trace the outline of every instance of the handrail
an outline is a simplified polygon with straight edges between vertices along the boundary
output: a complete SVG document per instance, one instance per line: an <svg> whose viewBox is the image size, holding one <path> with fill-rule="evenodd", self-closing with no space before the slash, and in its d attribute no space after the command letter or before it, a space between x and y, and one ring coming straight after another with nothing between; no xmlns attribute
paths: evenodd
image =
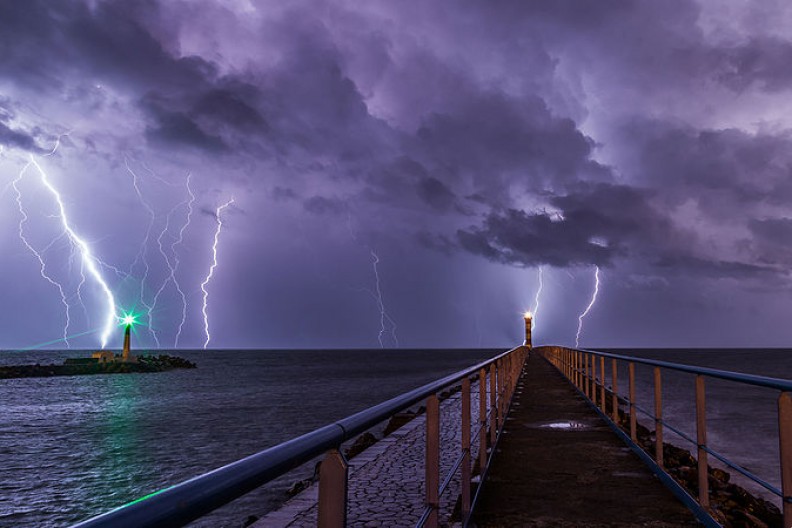
<svg viewBox="0 0 792 528"><path fill-rule="evenodd" d="M664 361L641 358L585 349L574 349L552 345L547 345L548 348L556 347L586 353L593 354L597 356L653 366L694 374L704 375L710 377L784 391L792 391L792 381L782 379L715 369L668 362Z"/></svg>
<svg viewBox="0 0 792 528"><path fill-rule="evenodd" d="M705 511L710 505L707 456L711 455L730 468L782 499L784 526L792 526L792 451L788 449L792 443L792 381L750 374L746 374L597 351L556 346L546 346L546 357L578 390L641 457L645 456L655 472L668 476L663 467L663 428L670 430L694 446L697 452L698 492L698 503L689 494L669 477L665 481L680 498L690 506L709 516ZM708 446L707 436L705 381L707 377L780 391L778 407L781 485L780 489ZM696 417L696 435L695 439L669 423L662 415L662 383L661 368L696 375L695 397ZM634 376L634 363L654 367L654 386L655 414L634 402L635 381ZM655 461L637 444L636 430L636 411L654 420ZM617 394L618 361L628 363L630 398ZM619 412L620 404L625 406L625 414L629 411L629 438L621 430ZM612 360L611 372L612 382L608 388L605 377L605 357ZM610 390L613 397L609 416L606 404L606 390ZM596 356L600 358L600 366L597 370ZM600 402L596 400L600 392Z"/></svg>
<svg viewBox="0 0 792 528"><path fill-rule="evenodd" d="M72 528L133 528L182 526L238 498L260 486L318 456L378 424L393 415L406 409L463 379L479 373L481 369L497 364L523 347L515 347L509 351L390 399L386 401L325 426L222 467L143 497L103 514L75 524Z"/></svg>

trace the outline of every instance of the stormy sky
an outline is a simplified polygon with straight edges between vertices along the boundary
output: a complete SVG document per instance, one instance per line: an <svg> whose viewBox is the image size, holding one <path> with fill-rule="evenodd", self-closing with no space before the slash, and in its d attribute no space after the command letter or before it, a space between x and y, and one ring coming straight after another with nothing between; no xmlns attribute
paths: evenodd
<svg viewBox="0 0 792 528"><path fill-rule="evenodd" d="M540 267L544 277L536 321L536 342L573 344L580 314L590 302L596 266L601 270L600 296L582 326L581 346L788 346L792 343L790 269L792 253L792 10L785 1L601 0L347 2L343 1L0 1L0 299L0 348L16 349L42 345L96 348L108 314L107 295L88 267L93 262L121 310L141 312L138 347L202 347L208 322L211 348L465 347L518 345L522 310L534 308ZM121 330L116 328L108 346L120 346ZM211 269L217 228L217 266Z"/></svg>

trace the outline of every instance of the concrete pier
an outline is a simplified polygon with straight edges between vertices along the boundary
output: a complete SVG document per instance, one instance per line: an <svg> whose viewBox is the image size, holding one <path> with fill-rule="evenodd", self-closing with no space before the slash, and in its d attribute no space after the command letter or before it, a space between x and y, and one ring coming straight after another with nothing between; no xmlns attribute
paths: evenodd
<svg viewBox="0 0 792 528"><path fill-rule="evenodd" d="M480 527L591 527L601 528L643 527L662 528L698 526L691 512L672 495L625 444L618 439L603 421L552 365L533 352L525 365L504 430L474 513L475 524Z"/></svg>

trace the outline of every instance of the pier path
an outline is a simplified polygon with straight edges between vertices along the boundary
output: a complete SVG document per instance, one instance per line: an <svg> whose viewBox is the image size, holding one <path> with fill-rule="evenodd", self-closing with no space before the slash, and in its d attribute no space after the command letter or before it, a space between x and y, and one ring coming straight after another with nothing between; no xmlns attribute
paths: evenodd
<svg viewBox="0 0 792 528"><path fill-rule="evenodd" d="M552 365L533 352L525 364L504 429L474 513L474 519L478 527L625 528L629 527L660 528L699 526L693 516L610 429L602 419Z"/></svg>
<svg viewBox="0 0 792 528"><path fill-rule="evenodd" d="M534 353L525 364L500 441L474 514L474 521L478 527L587 528L662 528L699 526L692 513L673 496L591 408L552 365ZM425 417L421 415L350 461L348 527L413 527L424 508L424 463ZM254 528L304 528L316 526L318 486L314 485L255 523ZM457 392L441 403L441 476L447 473L459 450L461 393ZM457 476L441 499L440 526L451 526L449 519L461 487ZM471 385L472 421L477 424L478 386L475 382ZM477 443L473 442L473 461L477 456Z"/></svg>

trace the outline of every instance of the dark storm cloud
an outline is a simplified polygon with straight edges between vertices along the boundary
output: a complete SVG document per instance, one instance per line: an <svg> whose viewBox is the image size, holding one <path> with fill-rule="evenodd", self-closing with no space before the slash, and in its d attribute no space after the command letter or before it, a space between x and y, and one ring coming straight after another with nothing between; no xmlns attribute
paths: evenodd
<svg viewBox="0 0 792 528"><path fill-rule="evenodd" d="M458 231L457 240L461 248L496 262L525 266L551 265L561 267L588 264L603 266L613 265L617 259L631 258L659 270L711 278L758 278L785 275L783 269L760 262L729 260L705 252L695 234L677 227L665 211L652 204L656 192L623 185L581 185L577 192L551 198L549 202L560 210L560 214L532 213L512 209L490 213L481 226ZM756 226L756 230L771 231L775 235L792 232L785 221L782 225L762 223Z"/></svg>
<svg viewBox="0 0 792 528"><path fill-rule="evenodd" d="M392 161L372 166L365 182L367 186L364 191L364 197L374 202L400 207L422 207L439 212L449 212L460 207L455 194L448 185L429 172L426 166L414 159L404 156ZM436 176L448 176L440 172Z"/></svg>
<svg viewBox="0 0 792 528"><path fill-rule="evenodd" d="M11 128L2 122L0 118L0 145L3 145L11 147L16 147L33 152L42 152L42 149L37 145L35 137L24 132L17 130Z"/></svg>
<svg viewBox="0 0 792 528"><path fill-rule="evenodd" d="M165 109L158 102L148 101L143 105L155 123L146 127L146 139L151 142L169 145L185 145L195 147L210 152L221 153L229 150L222 138L207 132L188 114Z"/></svg>
<svg viewBox="0 0 792 528"><path fill-rule="evenodd" d="M275 186L271 192L272 198L277 201L290 201L295 200L299 198L298 194L292 189L285 187Z"/></svg>
<svg viewBox="0 0 792 528"><path fill-rule="evenodd" d="M457 231L458 240L462 248L495 261L526 266L549 264L559 267L582 264L610 265L616 257L641 252L651 243L670 247L678 236L672 224L648 202L652 193L624 185L596 184L579 186L577 192L551 198L550 203L561 210L561 214L533 213L512 209L490 213L481 226Z"/></svg>
<svg viewBox="0 0 792 528"><path fill-rule="evenodd" d="M331 214L332 215L341 214L348 211L349 209L345 202L341 200L333 198L329 198L321 196L313 196L305 201L303 204L305 210L311 213L319 215Z"/></svg>
<svg viewBox="0 0 792 528"><path fill-rule="evenodd" d="M153 1L131 3L114 1L89 4L78 2L51 2L34 0L29 2L4 2L0 4L0 49L4 63L0 75L43 89L50 88L54 81L56 86L69 77L69 70L93 77L97 81L115 81L121 83L131 83L139 89L152 85L184 89L201 85L205 79L215 74L214 65L198 57L175 58L152 33L150 21L157 18L159 11L158 4Z"/></svg>
<svg viewBox="0 0 792 528"><path fill-rule="evenodd" d="M466 95L457 102L456 112L452 114L433 114L426 117L417 133L421 151L443 165L488 181L489 185L496 184L494 191L498 191L499 180L512 179L522 180L527 187L538 187L550 181L557 185L583 178L610 179L610 171L590 159L595 143L579 131L572 120L553 115L543 100L537 97L510 98L501 93L485 91Z"/></svg>
<svg viewBox="0 0 792 528"><path fill-rule="evenodd" d="M457 245L448 236L433 233L423 230L416 233L414 237L419 246L442 253L448 256L452 255L457 249Z"/></svg>
<svg viewBox="0 0 792 528"><path fill-rule="evenodd" d="M327 33L310 18L303 18L290 14L280 24L290 26L282 37L280 59L274 67L265 71L215 75L214 68L207 68L199 82L186 72L183 89L181 82L158 86L157 91L146 95L141 99L141 105L154 119L153 130L162 129L161 117L166 116L168 126L174 118L178 118L178 133L149 135L153 139L184 139L184 143L215 150L222 145L238 153L260 158L276 157L284 163L304 166L306 156L332 156L343 162L374 158L383 150L383 136L391 143L395 134L383 123L369 115L364 101L355 84L344 74L341 57ZM152 99L157 102L153 113L151 103Z"/></svg>
<svg viewBox="0 0 792 528"><path fill-rule="evenodd" d="M739 45L712 49L710 54L717 67L715 75L720 82L737 91L743 91L752 86L769 91L774 91L792 88L792 71L789 66L792 62L792 42L775 37L757 37Z"/></svg>
<svg viewBox="0 0 792 528"><path fill-rule="evenodd" d="M672 257L663 257L656 261L655 265L660 268L667 268L676 272L680 271L698 278L704 277L712 279L730 278L737 279L776 277L780 275L787 275L787 271L771 266L734 261L718 260L709 260L688 256L674 256Z"/></svg>
<svg viewBox="0 0 792 528"><path fill-rule="evenodd" d="M714 256L698 256L695 244L688 245L692 238L675 229L669 221L646 205L642 198L638 198L637 204L622 212L613 209L570 206L561 218L544 213L530 214L512 209L488 215L482 226L458 231L456 240L462 249L500 263L530 267L545 265L560 267L590 264L608 266L615 264L616 258L631 257L653 267L658 271L713 279L730 278L740 279L775 278L787 276L787 271L775 265L721 259ZM578 203L579 197L565 196L553 201L557 204L564 202ZM631 189L618 188L616 194L640 196ZM424 235L421 239L427 247L432 247L437 241ZM614 203L625 206L631 202L622 202L614 196ZM609 192L601 188L595 195Z"/></svg>
<svg viewBox="0 0 792 528"><path fill-rule="evenodd" d="M750 239L744 241L744 245L751 254L756 256L757 261L765 264L787 268L792 264L792 218L782 217L778 218L753 219L748 221L748 228L751 234Z"/></svg>
<svg viewBox="0 0 792 528"><path fill-rule="evenodd" d="M702 4L693 0L670 0L666 2L649 2L633 0L612 0L584 4L573 0L547 1L509 2L477 6L483 18L497 20L502 27L528 27L541 36L540 42L554 53L558 49L578 48L571 55L583 69L624 84L627 89L637 89L649 93L677 94L681 97L692 97L691 89L710 91L714 82L738 93L753 88L770 92L792 89L792 73L788 66L792 60L792 39L762 34L745 35L740 32L725 32L709 38L701 28ZM757 5L750 6L758 13L772 13L774 7Z"/></svg>
<svg viewBox="0 0 792 528"><path fill-rule="evenodd" d="M448 186L438 179L434 177L425 177L418 181L418 195L428 204L437 210L446 210L453 206L456 198L454 194Z"/></svg>
<svg viewBox="0 0 792 528"><path fill-rule="evenodd" d="M11 147L15 147L32 152L42 152L42 148L37 145L37 136L39 131L28 132L15 127L9 124L16 116L12 103L7 97L0 97L0 145Z"/></svg>
<svg viewBox="0 0 792 528"><path fill-rule="evenodd" d="M155 143L160 140L170 146L180 143L215 152L226 151L231 146L245 150L255 136L266 136L270 127L255 102L262 96L259 88L238 78L223 77L216 80L206 79L204 85L184 93L169 96L162 93L150 92L140 100L139 105L150 117L152 122L147 130L147 138Z"/></svg>
<svg viewBox="0 0 792 528"><path fill-rule="evenodd" d="M592 231L565 221L556 220L545 214L529 214L522 211L510 209L502 213L493 213L488 216L481 227L458 231L457 235L459 243L463 249L496 262L525 266L533 266L545 264L561 267L585 263L608 264L615 254L614 249L605 247L592 241Z"/></svg>
<svg viewBox="0 0 792 528"><path fill-rule="evenodd" d="M63 80L111 85L139 99L141 108L152 118L145 134L148 140L168 148L181 144L206 150L214 153L227 150L228 146L222 134L227 128L246 133L264 133L267 129L266 120L248 100L257 97L258 89L241 79L219 75L216 65L200 57L190 56L178 57L160 41L154 30L160 15L158 4L152 1L134 4L111 1L89 6L76 2L63 3L31 2L24 5L8 2L0 5L0 46L5 62L0 75L42 91L58 90Z"/></svg>
<svg viewBox="0 0 792 528"><path fill-rule="evenodd" d="M265 132L268 128L266 120L253 105L244 100L244 94L253 97L258 96L258 91L254 86L237 84L226 87L212 89L202 94L198 100L192 105L192 113L197 116L206 117L218 122L224 123L244 131L259 132Z"/></svg>
<svg viewBox="0 0 792 528"><path fill-rule="evenodd" d="M754 134L735 129L716 130L702 129L650 120L638 120L625 127L621 137L629 147L636 162L629 169L637 180L661 189L663 195L675 203L694 199L704 212L715 218L728 217L733 218L742 216L748 208L764 204L785 204L792 198L792 184L789 179L792 168L792 139L788 131L773 135L760 133Z"/></svg>
<svg viewBox="0 0 792 528"><path fill-rule="evenodd" d="M435 210L452 210L456 200L448 176L462 175L479 179L493 201L504 199L501 181L520 171L528 186L553 179L573 180L585 176L608 178L607 170L588 159L594 143L577 130L574 121L554 116L540 96L510 97L491 89L482 91L452 67L446 76L455 79L460 92L446 94L450 111L425 114L416 137L409 138L370 115L359 89L344 71L345 59L325 25L297 8L284 15L274 31L281 47L281 58L269 72L219 75L217 66L201 57L178 57L163 36L160 8L154 1L135 5L110 1L95 5L34 3L22 9L8 4L0 8L0 24L6 24L3 47L13 65L33 64L40 69L38 88L48 86L46 76L62 71L66 63L75 72L96 76L96 82L110 81L137 96L150 121L146 131L147 141L170 148L181 144L215 153L233 149L266 157L296 152L314 156L329 154L344 163L366 162L356 170L377 174L388 171L394 148L407 148L418 163L426 164L426 173L413 182L421 200ZM427 56L421 68L449 69ZM382 198L393 189L375 189L371 193ZM426 91L420 84L413 89Z"/></svg>
<svg viewBox="0 0 792 528"><path fill-rule="evenodd" d="M754 236L767 242L787 245L792 242L792 218L770 218L766 219L758 219L752 220L749 224L749 228Z"/></svg>

